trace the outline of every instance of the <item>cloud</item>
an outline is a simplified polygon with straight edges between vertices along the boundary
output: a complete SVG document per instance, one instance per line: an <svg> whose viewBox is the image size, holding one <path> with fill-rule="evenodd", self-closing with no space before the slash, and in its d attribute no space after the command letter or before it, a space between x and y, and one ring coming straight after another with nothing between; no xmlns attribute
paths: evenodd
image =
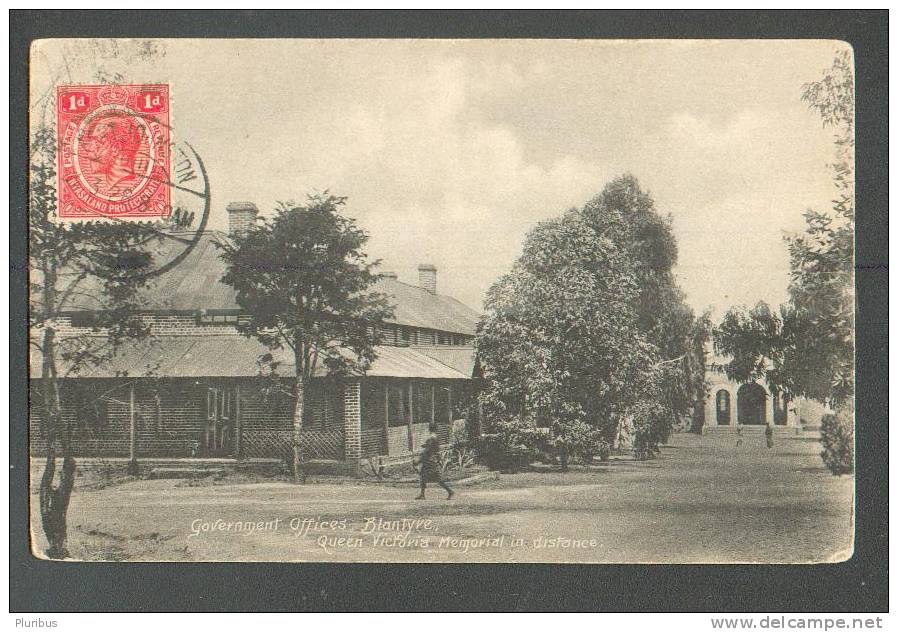
<svg viewBox="0 0 898 632"><path fill-rule="evenodd" d="M135 82L168 82L172 85L175 137L191 141L203 157L212 179L213 229L226 227L225 205L232 200L252 199L265 211L281 200L301 200L307 192L326 189L349 198L347 211L371 233L370 252L407 281L415 282L417 263L427 261L438 265L440 289L476 307L489 285L510 267L530 226L585 202L616 175L631 171L652 194L660 211L671 213L680 251L678 277L697 311L712 302L722 309L734 303L775 302L784 297L788 270L782 232L801 230L804 209L830 207L832 143L829 133L799 99L801 83L815 79L832 60L832 43L769 41L665 42L358 40L166 40L166 57L121 68ZM66 67L73 83L93 81L92 56L77 65L60 41L48 40L41 45L31 89L37 96L54 80L45 67Z"/></svg>
<svg viewBox="0 0 898 632"><path fill-rule="evenodd" d="M833 192L831 175L825 163L833 147L812 117L797 103L776 111L747 108L738 110L730 117L713 119L685 111L671 114L661 135L654 141L658 150L643 155L644 183L651 189L661 209L671 213L680 253L677 275L695 310L714 304L719 314L731 305L753 304L760 300L773 304L785 301L789 270L784 233L801 231L803 224L802 214L808 207L827 208Z"/></svg>
<svg viewBox="0 0 898 632"><path fill-rule="evenodd" d="M307 161L316 166L321 181L311 183L314 189L327 186L350 197L350 211L372 234L370 253L384 259L384 266L398 270L406 280L414 281L416 264L426 260L440 268L440 289L479 307L483 290L509 267L518 253L524 233L534 223L587 200L610 175L604 167L582 161L573 156L561 156L541 165L527 158L519 132L501 124L482 121L470 114L478 92L484 89L482 75L463 61L449 60L434 64L414 80L395 81L389 100L353 105L340 130L321 149L311 148ZM512 85L517 81L511 69L498 67L486 75L499 75Z"/></svg>

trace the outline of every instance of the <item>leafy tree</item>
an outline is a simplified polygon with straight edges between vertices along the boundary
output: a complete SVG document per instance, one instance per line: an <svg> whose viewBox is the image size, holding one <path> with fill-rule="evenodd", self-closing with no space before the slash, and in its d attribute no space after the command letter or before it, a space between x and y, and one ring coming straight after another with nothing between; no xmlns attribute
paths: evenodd
<svg viewBox="0 0 898 632"><path fill-rule="evenodd" d="M150 282L156 241L165 237L158 227L131 223L57 223L55 108L56 85L78 83L74 72L94 83L128 83L126 76L138 64L154 61L165 54L155 43L144 40L73 40L63 46L50 79L37 88L31 107L29 218L29 319L31 352L40 358L39 388L33 393L32 410L39 411L45 446L46 463L39 485L39 505L42 528L48 540L47 556L58 560L67 556L67 514L77 466L73 448L76 437L92 429L90 410L97 403L84 391L72 402L82 406L71 415L62 416L63 392L61 379L78 376L85 369L106 363L125 342L143 339L149 332L146 322L140 318L141 290ZM59 330L59 319L65 312L91 310L95 318L89 335L65 336ZM61 472L57 473L58 458L62 458Z"/></svg>
<svg viewBox="0 0 898 632"><path fill-rule="evenodd" d="M667 387L685 380L687 340L685 336L693 317L675 286L670 271L677 254L668 221L657 215L652 201L631 175L611 181L602 193L580 209L571 209L560 218L541 222L528 235L522 253L509 272L490 287L485 302L486 313L478 327L477 348L488 384L481 397L485 412L495 427L514 419L552 428L564 468L577 436L586 436L581 423L600 430L605 441L616 446L622 427L634 423L641 399L649 396L668 416L636 428L652 449L665 438L676 418L687 414L695 396L677 399ZM687 320L685 329L672 321L683 318Z"/></svg>
<svg viewBox="0 0 898 632"><path fill-rule="evenodd" d="M368 262L364 249L369 236L339 212L346 199L326 194L309 197L305 207L282 202L272 218L263 220L245 233L220 244L222 258L228 266L222 281L236 289L236 300L248 318L237 326L244 335L255 338L271 349L288 349L294 360L294 473L298 481L301 474L301 433L306 390L317 369L324 368L331 376L365 370L375 357L374 346L381 341L380 325L393 314L385 295L367 291L377 277L373 270L378 262Z"/></svg>
<svg viewBox="0 0 898 632"><path fill-rule="evenodd" d="M149 281L142 273L152 268L153 258L148 246L157 233L148 227L127 223L57 223L55 218L57 206L55 179L55 141L53 128L40 123L32 134L31 179L29 206L30 325L32 350L41 360L40 389L35 395L45 439L46 462L39 488L39 504L42 527L49 543L47 555L52 558L66 558L66 515L75 479L76 461L73 451L74 438L83 430L78 414L74 417L62 415L61 379L76 376L87 367L100 365L109 360L123 342L144 337L149 332L138 314L142 306L140 291ZM59 335L59 319L65 312L90 308L96 316L90 336ZM57 459L60 455L63 463L57 484Z"/></svg>
<svg viewBox="0 0 898 632"><path fill-rule="evenodd" d="M731 358L725 369L729 378L741 383L759 380L766 380L774 390L788 390L783 373L784 356L782 346L785 311L778 315L771 310L769 305L760 301L756 306L750 309L737 308L728 311L715 331L714 342L716 351Z"/></svg>

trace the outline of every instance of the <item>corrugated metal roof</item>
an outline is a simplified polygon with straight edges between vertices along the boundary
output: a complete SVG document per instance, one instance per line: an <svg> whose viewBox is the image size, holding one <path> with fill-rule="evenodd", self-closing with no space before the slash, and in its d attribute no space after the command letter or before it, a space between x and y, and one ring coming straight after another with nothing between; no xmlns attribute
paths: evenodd
<svg viewBox="0 0 898 632"><path fill-rule="evenodd" d="M463 379L471 377L460 372L428 356L410 348L380 346L376 348L378 357L367 372L367 376L420 378L447 379Z"/></svg>
<svg viewBox="0 0 898 632"><path fill-rule="evenodd" d="M203 309L212 310L239 310L233 289L219 281L226 271L216 243L227 238L221 232L207 232L201 236L197 244L182 262L155 280L143 295L150 310L194 311ZM371 289L391 296L395 305L394 323L449 332L473 335L479 316L477 312L448 296L432 294L421 288L403 283L394 279L382 278ZM182 247L181 243L166 239L154 247L156 260L165 261ZM99 309L98 304L86 297L70 307L74 311ZM192 239L193 233L179 233L179 237Z"/></svg>
<svg viewBox="0 0 898 632"><path fill-rule="evenodd" d="M259 375L259 357L269 352L280 364L279 375L292 376L294 368L292 354L284 350L270 350L254 339L241 336L169 336L159 337L124 345L112 360L98 367L89 367L73 377L102 378L125 376L172 377L250 377ZM375 348L377 356L366 376L437 379L463 379L470 377L424 354L408 348L380 346ZM30 359L32 377L39 377L41 368L41 355L33 350ZM59 372L64 375L67 370L60 360ZM326 373L320 366L315 375L322 376Z"/></svg>
<svg viewBox="0 0 898 632"><path fill-rule="evenodd" d="M463 374L468 377L474 377L476 366L476 353L474 347L420 346L413 346L413 350L436 360Z"/></svg>
<svg viewBox="0 0 898 632"><path fill-rule="evenodd" d="M392 322L400 324L470 335L475 335L479 314L455 299L444 295L432 294L425 289L407 284L391 278L382 278L375 283L373 289L392 297L395 312Z"/></svg>

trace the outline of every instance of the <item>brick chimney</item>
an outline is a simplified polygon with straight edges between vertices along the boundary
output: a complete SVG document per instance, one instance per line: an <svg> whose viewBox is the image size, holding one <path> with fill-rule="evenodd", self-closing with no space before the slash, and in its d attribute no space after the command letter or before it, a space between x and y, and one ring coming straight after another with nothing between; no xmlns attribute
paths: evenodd
<svg viewBox="0 0 898 632"><path fill-rule="evenodd" d="M258 208L253 202L233 202L228 204L226 208L229 218L229 235L241 235L246 233L248 229L254 225L258 214Z"/></svg>
<svg viewBox="0 0 898 632"><path fill-rule="evenodd" d="M437 280L437 268L431 264L419 264L418 268L419 278L419 286L432 294L436 294Z"/></svg>

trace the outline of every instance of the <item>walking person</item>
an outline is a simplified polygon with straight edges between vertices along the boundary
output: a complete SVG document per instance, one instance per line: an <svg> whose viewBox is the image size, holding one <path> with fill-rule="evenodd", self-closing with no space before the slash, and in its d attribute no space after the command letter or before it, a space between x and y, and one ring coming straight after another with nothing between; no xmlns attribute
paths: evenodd
<svg viewBox="0 0 898 632"><path fill-rule="evenodd" d="M773 428L772 423L768 422L765 429L765 435L767 448L769 449L773 447Z"/></svg>
<svg viewBox="0 0 898 632"><path fill-rule="evenodd" d="M413 462L415 466L420 465L420 493L415 499L425 499L426 484L429 480L437 483L447 491L447 500L449 500L455 495L453 491L443 478L439 461L440 447L440 442L436 432L436 426L432 425L429 428L430 434L424 444L421 455Z"/></svg>

